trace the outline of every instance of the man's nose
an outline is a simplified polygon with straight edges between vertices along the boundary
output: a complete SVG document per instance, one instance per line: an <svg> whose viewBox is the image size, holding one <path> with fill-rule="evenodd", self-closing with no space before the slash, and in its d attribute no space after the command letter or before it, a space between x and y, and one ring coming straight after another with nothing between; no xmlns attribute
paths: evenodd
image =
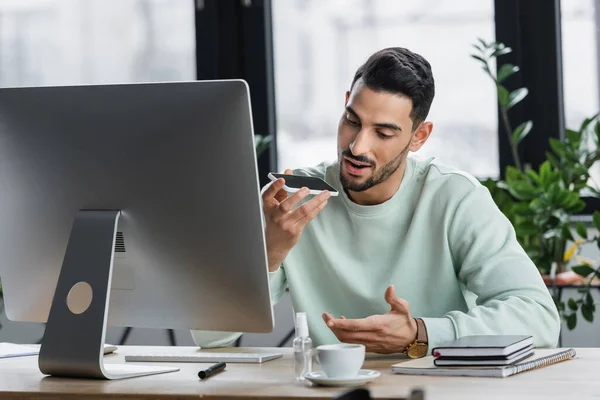
<svg viewBox="0 0 600 400"><path fill-rule="evenodd" d="M357 156L365 154L369 152L370 148L368 133L366 130L360 130L354 140L350 145L350 149L353 155Z"/></svg>

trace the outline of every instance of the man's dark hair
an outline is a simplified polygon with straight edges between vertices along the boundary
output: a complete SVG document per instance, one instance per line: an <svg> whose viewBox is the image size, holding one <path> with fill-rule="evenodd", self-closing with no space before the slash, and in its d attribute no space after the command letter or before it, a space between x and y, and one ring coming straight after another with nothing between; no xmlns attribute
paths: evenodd
<svg viewBox="0 0 600 400"><path fill-rule="evenodd" d="M412 108L410 116L413 122L413 131L427 117L435 93L433 76L429 62L419 54L414 53L407 49L398 47L393 47L380 50L372 55L367 60L356 72L351 87L351 91L358 79L362 78L365 85L372 90L378 92L384 92L406 96L412 100Z"/></svg>

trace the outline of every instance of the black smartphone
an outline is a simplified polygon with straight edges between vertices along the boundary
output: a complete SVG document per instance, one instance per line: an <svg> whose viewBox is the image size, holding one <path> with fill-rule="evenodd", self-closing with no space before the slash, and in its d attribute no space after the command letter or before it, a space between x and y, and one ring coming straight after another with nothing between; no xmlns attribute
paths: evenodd
<svg viewBox="0 0 600 400"><path fill-rule="evenodd" d="M336 189L320 178L276 173L268 173L268 178L274 181L282 177L285 181L284 190L291 193L299 191L301 188L306 187L309 189L309 193L316 195L326 190L329 191L331 196L337 196L338 192Z"/></svg>

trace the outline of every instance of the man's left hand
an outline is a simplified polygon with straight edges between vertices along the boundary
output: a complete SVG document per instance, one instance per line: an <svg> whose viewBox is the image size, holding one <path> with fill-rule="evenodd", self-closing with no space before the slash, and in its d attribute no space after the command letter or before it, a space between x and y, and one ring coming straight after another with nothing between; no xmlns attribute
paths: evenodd
<svg viewBox="0 0 600 400"><path fill-rule="evenodd" d="M408 302L396 296L393 286L389 286L385 293L385 300L392 308L387 314L370 316L362 319L346 319L343 315L338 319L328 313L323 313L322 317L327 325L340 341L344 343L364 344L367 352L384 353L384 354L404 352L405 348L417 338L417 327L416 322L410 315Z"/></svg>

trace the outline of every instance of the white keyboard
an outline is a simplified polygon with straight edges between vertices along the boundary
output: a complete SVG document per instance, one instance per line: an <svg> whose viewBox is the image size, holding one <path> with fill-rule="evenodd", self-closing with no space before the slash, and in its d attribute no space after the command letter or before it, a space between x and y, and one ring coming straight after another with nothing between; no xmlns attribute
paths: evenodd
<svg viewBox="0 0 600 400"><path fill-rule="evenodd" d="M282 357L282 353L236 353L214 352L196 352L191 354L152 353L136 355L125 355L125 361L130 362L191 362L196 363L215 362L238 363L260 363Z"/></svg>

